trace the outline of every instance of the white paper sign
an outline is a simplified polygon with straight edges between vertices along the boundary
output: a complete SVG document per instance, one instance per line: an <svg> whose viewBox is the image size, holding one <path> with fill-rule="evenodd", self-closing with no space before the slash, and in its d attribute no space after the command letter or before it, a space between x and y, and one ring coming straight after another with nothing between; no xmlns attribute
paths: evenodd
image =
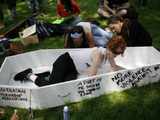
<svg viewBox="0 0 160 120"><path fill-rule="evenodd" d="M33 25L25 29L21 32L19 33L20 37L21 38L25 38L35 33L36 31L36 24Z"/></svg>

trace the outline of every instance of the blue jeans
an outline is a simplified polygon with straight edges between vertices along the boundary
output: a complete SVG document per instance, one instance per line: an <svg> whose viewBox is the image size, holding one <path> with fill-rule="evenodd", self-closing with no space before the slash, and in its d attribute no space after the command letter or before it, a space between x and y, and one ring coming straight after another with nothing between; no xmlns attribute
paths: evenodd
<svg viewBox="0 0 160 120"><path fill-rule="evenodd" d="M111 38L112 38L113 34L112 32L108 32L106 31L94 24L91 24L91 30L93 35L94 41L96 46L101 47L106 47L106 45Z"/></svg>

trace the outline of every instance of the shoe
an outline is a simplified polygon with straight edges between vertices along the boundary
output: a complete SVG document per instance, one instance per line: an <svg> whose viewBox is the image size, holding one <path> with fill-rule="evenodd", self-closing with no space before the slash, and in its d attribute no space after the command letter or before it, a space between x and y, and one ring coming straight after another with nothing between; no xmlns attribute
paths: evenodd
<svg viewBox="0 0 160 120"><path fill-rule="evenodd" d="M32 69L31 68L27 68L29 69L26 69L23 71L15 75L14 80L17 81L22 81L20 82L25 81L29 80L27 77L29 73L32 73Z"/></svg>

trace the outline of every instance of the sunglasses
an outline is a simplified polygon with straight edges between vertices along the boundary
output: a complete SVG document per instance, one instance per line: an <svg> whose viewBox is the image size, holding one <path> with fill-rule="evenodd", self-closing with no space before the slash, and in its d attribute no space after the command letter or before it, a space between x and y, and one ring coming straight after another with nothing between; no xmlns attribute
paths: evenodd
<svg viewBox="0 0 160 120"><path fill-rule="evenodd" d="M73 34L79 33L78 34L83 33L80 31L72 31L72 35Z"/></svg>

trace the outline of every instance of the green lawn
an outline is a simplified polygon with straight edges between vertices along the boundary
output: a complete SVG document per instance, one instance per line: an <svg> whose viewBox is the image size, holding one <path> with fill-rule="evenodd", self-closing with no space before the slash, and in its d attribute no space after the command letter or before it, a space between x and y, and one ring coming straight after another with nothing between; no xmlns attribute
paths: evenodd
<svg viewBox="0 0 160 120"><path fill-rule="evenodd" d="M160 89L160 82L155 84L149 85L139 88L135 88L121 92L116 92L108 95L104 95L100 97L92 99L84 100L83 102L71 104L68 105L70 109L71 120L158 120L160 117ZM160 25L160 0L151 0L148 6L144 8L137 8L139 14L139 18L141 22L145 27L151 34L153 38L153 46L160 49L160 35L159 31ZM102 27L103 27L105 23L104 20L99 19L96 11L98 0L78 0L82 10L81 15L82 19L90 18L94 18L100 22ZM62 120L62 112L63 106L59 107L42 110L37 110L33 112L35 120ZM25 47L25 51L30 51L38 49L53 48L63 48L63 37L58 37L54 38L47 38L41 42L37 45L32 45L26 48ZM49 13L40 15L38 18L50 22L56 19L55 12L55 0L49 0L49 7L45 10ZM25 2L19 2L18 7L19 17L17 21L21 19L30 14L28 10L25 6ZM28 110L22 109L18 109L18 113L20 116L21 120L28 120L29 115ZM5 116L0 120L8 120L12 113L14 108L5 107ZM6 23L9 28L14 24L6 15ZM0 60L1 62L3 58L1 56Z"/></svg>
<svg viewBox="0 0 160 120"><path fill-rule="evenodd" d="M121 92L115 92L111 94L101 96L97 98L85 100L81 102L77 103L69 104L70 114L71 120L158 120L160 116L159 114L160 110L160 94L159 96L160 90L160 83L156 83L158 84L153 84L149 85L139 88L135 88ZM34 119L35 120L62 120L63 116L62 115L63 106L60 107L47 109L43 110L37 110L33 111ZM18 109L18 114L22 120L28 120L29 116L28 110L22 109ZM6 111L5 118L4 116L3 120L9 120L9 116L11 116L11 112L12 112L14 108L10 108L6 107L5 109Z"/></svg>

